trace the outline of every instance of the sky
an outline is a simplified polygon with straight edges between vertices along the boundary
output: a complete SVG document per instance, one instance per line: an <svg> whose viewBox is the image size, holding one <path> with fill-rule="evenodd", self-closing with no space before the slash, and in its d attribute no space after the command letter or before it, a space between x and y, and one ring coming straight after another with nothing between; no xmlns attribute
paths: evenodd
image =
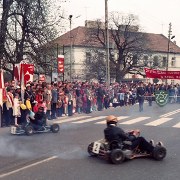
<svg viewBox="0 0 180 180"><path fill-rule="evenodd" d="M144 32L162 34L168 37L169 23L173 24L172 25L172 36L175 35L174 39L179 47L180 45L180 0L124 0L108 0L108 12L114 12L112 11L128 14L133 14L139 17L139 23L141 27ZM72 28L79 26L84 26L86 20L95 20L100 19L105 20L105 0L66 0L66 2L62 0L65 3L62 3L62 7L64 11L66 16L73 15L72 20Z"/></svg>

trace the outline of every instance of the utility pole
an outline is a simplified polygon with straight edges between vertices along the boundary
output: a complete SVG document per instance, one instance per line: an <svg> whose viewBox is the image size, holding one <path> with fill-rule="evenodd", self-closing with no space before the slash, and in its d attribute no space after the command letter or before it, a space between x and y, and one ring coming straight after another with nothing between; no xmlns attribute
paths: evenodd
<svg viewBox="0 0 180 180"><path fill-rule="evenodd" d="M72 24L72 17L74 16L70 15L69 14L70 28L70 83L72 80L72 41L71 37L72 39L71 34L71 30L72 26L71 28Z"/></svg>
<svg viewBox="0 0 180 180"><path fill-rule="evenodd" d="M170 45L171 39L172 39L176 36L172 36L171 38L172 32L172 25L173 24L169 23L168 37L168 48L167 53L166 66L166 76L168 72L169 62L169 57L170 49ZM167 78L166 80L166 86L167 84Z"/></svg>
<svg viewBox="0 0 180 180"><path fill-rule="evenodd" d="M110 75L109 60L109 38L108 23L108 0L105 0L105 28L106 36L105 40L106 46L106 80L108 87L110 84Z"/></svg>
<svg viewBox="0 0 180 180"><path fill-rule="evenodd" d="M65 54L64 50L65 48L64 47L64 43L63 46L63 56ZM63 83L64 81L64 71L63 73ZM64 65L65 63L65 58L64 60Z"/></svg>

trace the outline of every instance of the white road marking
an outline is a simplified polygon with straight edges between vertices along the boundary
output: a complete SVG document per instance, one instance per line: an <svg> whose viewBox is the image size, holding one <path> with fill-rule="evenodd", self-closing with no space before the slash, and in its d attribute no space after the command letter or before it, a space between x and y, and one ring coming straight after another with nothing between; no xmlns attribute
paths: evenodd
<svg viewBox="0 0 180 180"><path fill-rule="evenodd" d="M117 120L121 120L124 119L129 118L129 116L121 116L117 117L119 119ZM102 120L104 121L97 122L94 124L106 124L106 120Z"/></svg>
<svg viewBox="0 0 180 180"><path fill-rule="evenodd" d="M127 121L126 121L118 124L129 124L127 125L131 124L135 124L135 123L151 118L149 117L140 117Z"/></svg>
<svg viewBox="0 0 180 180"><path fill-rule="evenodd" d="M77 120L86 118L90 118L92 116L81 116L77 117L67 118L68 119L54 121L54 123L58 123L69 122Z"/></svg>
<svg viewBox="0 0 180 180"><path fill-rule="evenodd" d="M89 122L101 119L105 118L107 116L98 116L96 117L87 119L74 122L71 123L77 123L77 124Z"/></svg>
<svg viewBox="0 0 180 180"><path fill-rule="evenodd" d="M57 158L57 156L53 156L48 158L37 162L23 167L12 171L7 173L2 174L1 173L0 178L4 178L5 177L19 172L20 171L30 168L34 166L36 166L40 164L44 163Z"/></svg>
<svg viewBox="0 0 180 180"><path fill-rule="evenodd" d="M177 124L172 127L179 128L180 128L180 123L177 123Z"/></svg>
<svg viewBox="0 0 180 180"><path fill-rule="evenodd" d="M144 125L153 126L157 126L162 124L166 122L171 120L172 119L174 118L161 118L159 119L158 119L149 123L148 123Z"/></svg>
<svg viewBox="0 0 180 180"><path fill-rule="evenodd" d="M161 117L168 117L172 115L180 112L180 109L175 110L173 111L160 116Z"/></svg>

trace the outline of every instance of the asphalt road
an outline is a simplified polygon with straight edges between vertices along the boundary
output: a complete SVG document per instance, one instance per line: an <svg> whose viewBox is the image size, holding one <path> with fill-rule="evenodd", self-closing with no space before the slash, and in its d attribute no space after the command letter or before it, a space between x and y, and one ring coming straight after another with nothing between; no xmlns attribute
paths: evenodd
<svg viewBox="0 0 180 180"><path fill-rule="evenodd" d="M60 123L60 132L56 134L51 133L37 134L30 136L15 136L10 134L10 130L7 128L0 129L0 179L11 180L25 180L94 180L110 180L108 179L121 180L179 180L180 172L179 163L180 165L180 124L179 126L180 120L179 116L180 112L179 104L170 104L164 107L158 107L155 103L151 108L146 103L144 110L141 114L138 110L138 105L127 107L119 107L106 110L89 114L74 115L73 117L63 117L55 121ZM130 160L118 165L109 164L108 162L102 159L89 157L87 151L87 147L90 142L103 138L103 131L106 125L104 123L104 117L111 114L118 116L121 120L119 125L125 129L133 129L137 128L141 130L141 135L146 137L146 139L153 139L156 141L162 141L167 149L167 157L162 161L157 161L145 158Z"/></svg>

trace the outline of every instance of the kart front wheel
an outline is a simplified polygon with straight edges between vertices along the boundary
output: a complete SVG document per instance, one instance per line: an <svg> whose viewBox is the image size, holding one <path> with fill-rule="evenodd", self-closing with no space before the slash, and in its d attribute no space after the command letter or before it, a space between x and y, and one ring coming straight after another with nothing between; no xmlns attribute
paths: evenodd
<svg viewBox="0 0 180 180"><path fill-rule="evenodd" d="M87 150L90 156L94 156L94 157L98 155L92 152L93 146L94 143L90 143L88 146Z"/></svg>
<svg viewBox="0 0 180 180"><path fill-rule="evenodd" d="M33 135L33 131L34 133L33 128L33 127L29 125L25 127L25 131L26 135L30 136Z"/></svg>
<svg viewBox="0 0 180 180"><path fill-rule="evenodd" d="M165 158L166 156L166 148L162 146L156 146L154 149L153 153L153 157L154 159L159 161Z"/></svg>
<svg viewBox="0 0 180 180"><path fill-rule="evenodd" d="M125 156L122 150L118 149L116 149L112 150L112 152L110 154L109 160L114 164L120 164L124 161L125 157Z"/></svg>
<svg viewBox="0 0 180 180"><path fill-rule="evenodd" d="M60 128L58 124L53 124L51 127L51 131L54 133L60 132L59 131Z"/></svg>

